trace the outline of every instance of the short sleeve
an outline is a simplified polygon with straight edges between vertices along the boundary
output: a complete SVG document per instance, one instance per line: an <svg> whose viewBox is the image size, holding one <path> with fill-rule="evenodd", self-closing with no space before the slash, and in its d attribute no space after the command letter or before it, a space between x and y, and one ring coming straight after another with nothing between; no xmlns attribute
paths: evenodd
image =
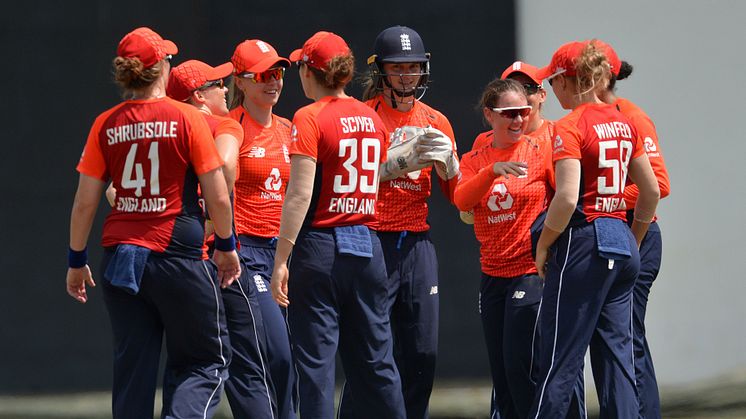
<svg viewBox="0 0 746 419"><path fill-rule="evenodd" d="M85 146L77 166L77 171L82 174L104 181L108 180L106 163L101 149L100 138L101 128L105 119L104 115L98 117L90 130Z"/></svg>
<svg viewBox="0 0 746 419"><path fill-rule="evenodd" d="M291 142L288 153L292 155L296 154L308 156L317 159L318 157L318 145L321 133L314 114L307 106L297 111L293 119L293 123L291 131Z"/></svg>
<svg viewBox="0 0 746 419"><path fill-rule="evenodd" d="M581 159L581 147L582 137L580 131L575 125L568 121L559 121L555 127L555 135L552 141L552 160L555 162L564 159Z"/></svg>
<svg viewBox="0 0 746 419"><path fill-rule="evenodd" d="M204 174L222 166L223 162L216 148L211 131L203 115L196 110L193 112L185 112L184 116L188 124L188 129L190 149L190 161L197 175Z"/></svg>
<svg viewBox="0 0 746 419"><path fill-rule="evenodd" d="M239 149L243 141L243 129L239 123L235 120L230 118L222 118L215 131L215 137L222 135L228 135L232 136L238 140Z"/></svg>

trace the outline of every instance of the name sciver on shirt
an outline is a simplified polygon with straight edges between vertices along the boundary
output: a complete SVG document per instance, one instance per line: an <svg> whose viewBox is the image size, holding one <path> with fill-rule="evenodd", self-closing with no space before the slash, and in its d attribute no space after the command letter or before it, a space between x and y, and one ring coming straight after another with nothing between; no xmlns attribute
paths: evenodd
<svg viewBox="0 0 746 419"><path fill-rule="evenodd" d="M177 121L152 121L148 122L138 122L133 124L121 125L106 129L106 135L108 140L107 144L110 145L143 139L158 138L176 138L178 123Z"/></svg>
<svg viewBox="0 0 746 419"><path fill-rule="evenodd" d="M352 116L350 117L344 117L340 118L340 123L342 127L342 132L345 133L366 132L371 133L375 133L376 131L375 125L373 119L369 117L359 116Z"/></svg>

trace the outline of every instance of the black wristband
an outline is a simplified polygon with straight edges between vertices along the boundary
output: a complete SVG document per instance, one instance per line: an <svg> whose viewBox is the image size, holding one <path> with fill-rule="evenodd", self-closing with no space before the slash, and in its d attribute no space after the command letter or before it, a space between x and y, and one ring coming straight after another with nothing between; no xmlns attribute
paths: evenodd
<svg viewBox="0 0 746 419"><path fill-rule="evenodd" d="M69 247L68 258L68 266L71 268L80 268L84 267L87 263L88 259L87 254L87 247L80 251L76 251Z"/></svg>
<svg viewBox="0 0 746 419"><path fill-rule="evenodd" d="M224 252L229 252L236 249L235 236L232 234L227 238L224 239L215 234L215 241L214 239L215 249Z"/></svg>

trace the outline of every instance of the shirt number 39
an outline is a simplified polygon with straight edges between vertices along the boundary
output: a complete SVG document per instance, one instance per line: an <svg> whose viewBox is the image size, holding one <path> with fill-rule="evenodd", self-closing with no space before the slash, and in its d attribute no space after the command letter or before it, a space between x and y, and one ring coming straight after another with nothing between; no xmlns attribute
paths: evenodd
<svg viewBox="0 0 746 419"><path fill-rule="evenodd" d="M376 138L349 139L343 139L339 141L339 146L338 157L347 159L342 164L347 173L340 175L335 175L333 181L333 193L350 193L358 190L363 193L376 193L378 185L380 152L380 140Z"/></svg>

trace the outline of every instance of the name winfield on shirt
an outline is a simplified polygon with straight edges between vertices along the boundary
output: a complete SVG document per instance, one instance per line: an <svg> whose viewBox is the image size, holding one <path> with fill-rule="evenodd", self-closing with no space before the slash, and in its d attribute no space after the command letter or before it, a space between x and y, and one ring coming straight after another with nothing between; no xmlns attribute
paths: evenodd
<svg viewBox="0 0 746 419"><path fill-rule="evenodd" d="M623 122L614 121L600 124L593 125L594 130L600 139L609 139L621 137L624 138L632 138L632 133L631 129L629 125Z"/></svg>
<svg viewBox="0 0 746 419"><path fill-rule="evenodd" d="M329 212L332 213L358 214L374 215L375 213L376 202L374 198L367 198L363 199L355 198L331 198L329 206Z"/></svg>
<svg viewBox="0 0 746 419"><path fill-rule="evenodd" d="M151 121L149 122L140 122L132 124L117 126L110 128L105 131L108 139L108 145L132 141L136 141L141 139L160 138L176 138L178 121Z"/></svg>

